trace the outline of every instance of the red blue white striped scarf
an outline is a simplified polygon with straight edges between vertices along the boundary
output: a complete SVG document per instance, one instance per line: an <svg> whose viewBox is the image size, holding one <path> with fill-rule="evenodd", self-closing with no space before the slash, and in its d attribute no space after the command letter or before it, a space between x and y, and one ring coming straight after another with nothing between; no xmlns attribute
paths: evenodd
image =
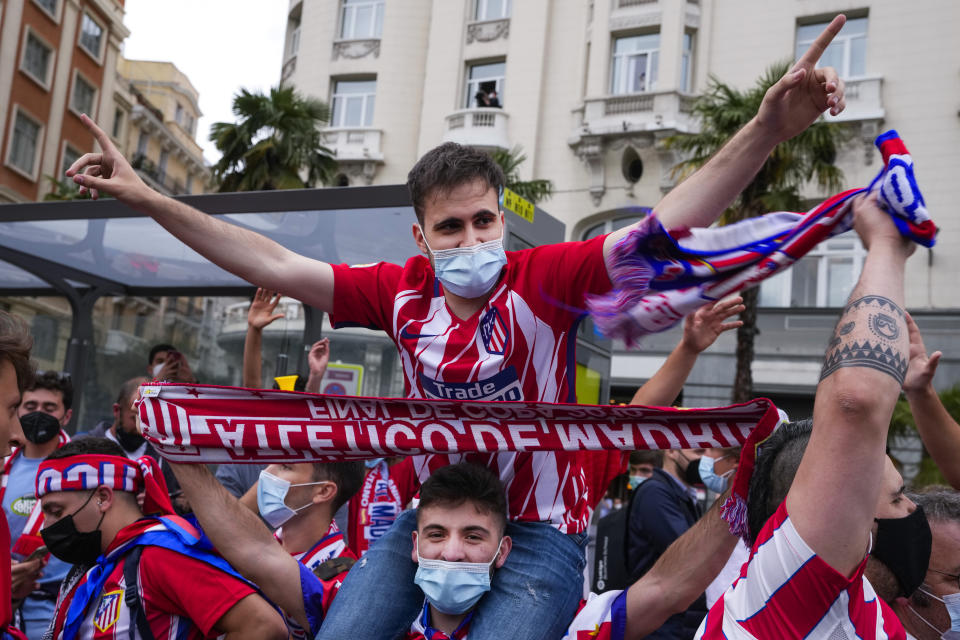
<svg viewBox="0 0 960 640"><path fill-rule="evenodd" d="M607 261L614 287L610 294L589 298L588 307L599 331L608 337L622 339L629 346L647 334L667 329L701 306L753 286L789 267L822 241L852 228L852 203L854 196L869 191L877 191L881 206L888 212L903 235L924 246L934 246L937 229L930 218L915 178L912 158L896 132L891 130L878 137L875 141L883 156L884 167L867 188L846 191L831 197L807 213L776 212L720 228L666 230L653 214L649 216L615 246Z"/></svg>

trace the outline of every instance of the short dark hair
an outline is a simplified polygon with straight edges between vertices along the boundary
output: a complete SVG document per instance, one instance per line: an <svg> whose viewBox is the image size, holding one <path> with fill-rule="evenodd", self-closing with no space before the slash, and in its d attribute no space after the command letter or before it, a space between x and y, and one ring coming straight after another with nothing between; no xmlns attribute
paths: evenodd
<svg viewBox="0 0 960 640"><path fill-rule="evenodd" d="M122 382L116 401L117 404L122 404L131 398L135 392L143 382L147 381L147 378L142 376L138 376Z"/></svg>
<svg viewBox="0 0 960 640"><path fill-rule="evenodd" d="M481 180L500 194L505 184L505 178L502 169L484 152L452 142L447 142L431 150L421 157L408 174L407 185L413 206L420 224L424 225L424 209L427 199L444 194L466 183Z"/></svg>
<svg viewBox="0 0 960 640"><path fill-rule="evenodd" d="M49 454L46 459L51 460L66 458L72 456L92 454L97 455L112 455L126 458L126 455L122 448L115 442L104 437L84 437L69 441Z"/></svg>
<svg viewBox="0 0 960 640"><path fill-rule="evenodd" d="M42 389L61 393L64 407L67 411L72 407L72 403L74 392L72 381L70 375L57 371L43 371L36 374L31 384L25 390L30 391Z"/></svg>
<svg viewBox="0 0 960 640"><path fill-rule="evenodd" d="M760 448L753 473L750 479L747 508L750 542L751 547L766 522L773 514L786 497L798 469L808 443L813 425L812 418L782 424Z"/></svg>
<svg viewBox="0 0 960 640"><path fill-rule="evenodd" d="M326 480L334 482L337 487L337 494L332 503L332 508L335 512L359 491L365 475L365 467L362 461L346 461L342 462L322 463L313 463L313 476L315 480Z"/></svg>
<svg viewBox="0 0 960 640"><path fill-rule="evenodd" d="M488 468L471 463L459 463L442 467L432 473L422 485L420 491L420 501L417 509L418 523L420 514L424 508L433 506L450 507L455 508L469 501L479 512L493 514L501 529L501 536L506 527L507 509L505 489L498 477Z"/></svg>
<svg viewBox="0 0 960 640"><path fill-rule="evenodd" d="M21 393L31 385L34 374L34 366L30 359L30 352L33 344L33 340L25 322L19 317L0 310L0 362L7 361L13 366L16 376L18 389Z"/></svg>
<svg viewBox="0 0 960 640"><path fill-rule="evenodd" d="M155 357L157 353L164 352L175 352L178 350L172 345L164 343L160 343L153 346L150 351L147 363L148 365L152 364Z"/></svg>
<svg viewBox="0 0 960 640"><path fill-rule="evenodd" d="M662 451L656 450L640 450L636 451L632 451L629 456L629 465L650 464L657 468L662 468L663 464L663 455Z"/></svg>

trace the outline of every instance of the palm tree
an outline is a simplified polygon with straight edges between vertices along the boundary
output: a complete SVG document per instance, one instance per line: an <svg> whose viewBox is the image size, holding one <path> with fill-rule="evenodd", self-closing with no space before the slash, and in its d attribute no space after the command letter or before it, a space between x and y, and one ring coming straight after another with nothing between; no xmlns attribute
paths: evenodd
<svg viewBox="0 0 960 640"><path fill-rule="evenodd" d="M526 159L521 147L516 146L509 150L499 149L495 150L490 154L493 160L501 167L506 179L506 187L517 194L535 204L550 197L553 191L553 182L548 179L535 179L527 181L520 180L519 167Z"/></svg>
<svg viewBox="0 0 960 640"><path fill-rule="evenodd" d="M210 138L223 155L213 167L214 179L219 181L219 192L266 190L312 187L331 182L338 166L331 151L322 145L319 128L329 120L329 109L323 101L301 96L291 87L281 87L270 89L269 95L242 89L234 98L232 109L238 121L234 123L219 122L212 124Z"/></svg>
<svg viewBox="0 0 960 640"><path fill-rule="evenodd" d="M825 122L822 118L798 135L778 145L753 179L721 217L720 224L730 224L771 211L802 211L804 203L799 190L813 181L822 190L833 192L840 190L843 177L842 170L834 165L838 147L848 135L838 124ZM679 134L666 139L667 146L683 153L687 158L673 168L675 175L685 176L704 165L714 153L756 114L766 91L788 72L793 62L786 61L770 66L751 89L740 91L711 76L706 92L694 103L693 112L700 119L701 132L694 134ZM758 290L754 288L742 293L746 310L739 315L744 324L737 331L736 372L732 397L733 402L742 402L753 398L751 367L754 356L754 338L757 332L756 325Z"/></svg>

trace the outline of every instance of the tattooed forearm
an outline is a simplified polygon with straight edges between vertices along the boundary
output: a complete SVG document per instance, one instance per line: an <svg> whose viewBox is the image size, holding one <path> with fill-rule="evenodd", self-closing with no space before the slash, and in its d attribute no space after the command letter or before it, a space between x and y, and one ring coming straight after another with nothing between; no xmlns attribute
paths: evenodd
<svg viewBox="0 0 960 640"><path fill-rule="evenodd" d="M906 335L905 315L902 309L888 298L874 295L859 298L847 305L828 346L820 379L824 379L841 367L862 367L874 369L889 375L902 384L909 360L907 351L908 347L901 338Z"/></svg>

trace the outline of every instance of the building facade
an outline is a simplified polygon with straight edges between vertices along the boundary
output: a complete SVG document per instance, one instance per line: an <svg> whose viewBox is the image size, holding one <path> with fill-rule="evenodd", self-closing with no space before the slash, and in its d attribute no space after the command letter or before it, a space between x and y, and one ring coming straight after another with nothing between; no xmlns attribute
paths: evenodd
<svg viewBox="0 0 960 640"><path fill-rule="evenodd" d="M152 187L167 195L184 195L204 193L209 189L211 173L203 158L202 149L196 141L197 123L202 114L199 108L198 93L186 75L170 62L130 60L121 57L118 66L118 77L111 131L112 135L141 178Z"/></svg>
<svg viewBox="0 0 960 640"><path fill-rule="evenodd" d="M343 184L401 184L414 161L447 139L488 149L521 147L528 160L521 166L522 178L551 178L556 192L543 206L567 225L568 239L585 239L633 223L676 184L672 169L680 158L662 143L670 135L698 130L690 108L713 76L742 90L753 85L771 63L797 57L836 13L845 12L849 21L822 61L836 67L846 82L847 110L835 120L845 123L852 136L836 160L850 187L867 185L882 165L872 143L877 133L896 127L916 159L921 188L941 231L936 249L919 251L909 262L907 302L931 347L946 351L936 382L942 388L960 379L960 354L950 347L960 336L960 289L954 279L960 268L960 218L952 205L960 196L960 183L954 179L960 135L960 48L950 45L960 27L960 6L950 0L904 3L897 0L725 0L403 0L291 0L281 81L331 104L333 118L323 137L341 162ZM754 370L756 391L800 412L809 411L827 334L858 275L866 251L852 234L828 241L785 274L763 285ZM727 334L701 359L688 382L684 401L691 406L728 402L733 378L733 336ZM613 398L625 399L659 367L679 336L676 330L649 338L638 351L617 350L612 366ZM815 201L827 195L810 188L804 195ZM494 91L499 106L489 104Z"/></svg>
<svg viewBox="0 0 960 640"><path fill-rule="evenodd" d="M117 65L121 44L130 32L122 25L123 0L9 0L0 4L0 164L0 203L39 200L52 189L47 176L60 176L71 163L93 147L93 138L82 125L78 115L84 113L101 122L111 120Z"/></svg>

